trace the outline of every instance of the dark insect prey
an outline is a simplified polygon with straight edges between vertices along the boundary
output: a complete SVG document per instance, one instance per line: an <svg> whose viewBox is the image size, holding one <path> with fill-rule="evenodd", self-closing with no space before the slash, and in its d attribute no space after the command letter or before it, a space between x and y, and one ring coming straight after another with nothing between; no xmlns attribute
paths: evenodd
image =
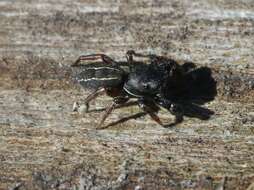
<svg viewBox="0 0 254 190"><path fill-rule="evenodd" d="M170 126L182 122L183 116L194 117L204 120L209 119L214 112L206 108L200 106L207 102L212 101L216 95L216 81L212 78L210 69L206 67L196 68L195 64L188 62L181 65L174 60L159 56L153 55L142 55L131 50L126 53L127 62L117 62L106 55L102 54L96 54L80 56L76 62L71 66L80 68L78 73L73 77L82 87L95 90L85 99L86 109L87 112L89 108L89 102L98 96L105 93L113 98L112 104L108 106L98 126L100 128L110 113L118 106L123 106L128 102L130 98L136 98L140 108L150 115L152 119L162 126L169 126L163 124L157 114L161 106L166 109L175 116L175 121ZM134 60L135 57L149 58L149 64ZM86 64L81 64L82 61L95 61L100 59L102 62Z"/></svg>

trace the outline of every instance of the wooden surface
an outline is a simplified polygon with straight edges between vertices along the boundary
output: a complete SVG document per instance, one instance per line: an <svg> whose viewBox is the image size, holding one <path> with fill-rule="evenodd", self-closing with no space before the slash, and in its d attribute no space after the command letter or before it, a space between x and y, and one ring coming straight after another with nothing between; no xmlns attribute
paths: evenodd
<svg viewBox="0 0 254 190"><path fill-rule="evenodd" d="M158 1L144 0L138 1L130 0L126 1L114 0L103 1L75 0L50 1L30 0L11 1L3 0L0 4L0 151L0 189L164 189L254 189L254 63L254 2L250 0L206 0ZM208 121L186 118L184 122L172 128L162 128L141 113L137 106L116 110L106 122L113 122L125 118L127 121L120 125L116 125L104 130L95 130L95 126L102 114L96 111L85 114L72 113L72 106L75 101L82 102L89 92L73 84L70 77L72 73L69 66L80 54L105 53L117 60L125 61L125 52L130 49L145 53L153 53L173 58L180 61L191 61L198 65L211 67L218 86L218 94L217 99L205 106L215 111L215 115ZM92 109L101 109L111 102L110 98L103 96L91 104ZM174 118L164 110L160 114L164 121L170 121Z"/></svg>

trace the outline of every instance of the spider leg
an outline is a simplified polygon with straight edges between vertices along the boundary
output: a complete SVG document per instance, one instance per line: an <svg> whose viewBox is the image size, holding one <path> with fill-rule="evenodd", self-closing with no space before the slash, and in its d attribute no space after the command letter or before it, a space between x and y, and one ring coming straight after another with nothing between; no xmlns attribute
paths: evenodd
<svg viewBox="0 0 254 190"><path fill-rule="evenodd" d="M166 99L162 98L158 98L157 100L156 98L156 103L161 106L167 109L171 114L175 116L175 119L174 124L177 124L182 122L183 120L184 112L182 106L179 104L174 103Z"/></svg>
<svg viewBox="0 0 254 190"><path fill-rule="evenodd" d="M141 99L138 100L139 107L147 113L148 113L151 118L157 123L162 126L164 126L160 119L156 113L157 113L159 109L153 102L153 105L150 101L149 103L145 101L145 100L141 98Z"/></svg>
<svg viewBox="0 0 254 190"><path fill-rule="evenodd" d="M184 113L183 109L180 105L176 104L172 104L169 110L171 113L172 114L175 116L175 122L173 123L177 124L182 122L183 121L183 117Z"/></svg>
<svg viewBox="0 0 254 190"><path fill-rule="evenodd" d="M157 58L157 56L152 54L145 55L143 54L137 53L133 50L129 50L126 52L126 56L127 60L129 63L133 63L133 57L136 56L134 57L149 58L151 60L155 60L153 59Z"/></svg>
<svg viewBox="0 0 254 190"><path fill-rule="evenodd" d="M88 55L82 55L70 66L75 67L80 65L79 63L84 60L84 61L89 60L91 61L96 60L101 60L105 63L110 64L116 64L116 63L113 59L108 56L104 54L92 54Z"/></svg>
<svg viewBox="0 0 254 190"><path fill-rule="evenodd" d="M87 96L85 100L86 110L84 111L88 112L89 108L89 102L96 98L100 95L104 94L105 93L105 89L104 88L101 88L97 89L89 95Z"/></svg>
<svg viewBox="0 0 254 190"><path fill-rule="evenodd" d="M85 112L87 113L88 111L90 106L89 105L90 101L91 101L100 95L104 94L105 93L105 89L104 88L101 88L97 89L87 96L85 100ZM76 101L73 106L73 111L78 111L79 106L80 107L78 103Z"/></svg>
<svg viewBox="0 0 254 190"><path fill-rule="evenodd" d="M130 99L125 97L119 96L118 96L113 99L113 103L107 107L107 108L100 122L96 128L97 129L103 129L107 127L101 127L106 119L112 111L116 108L125 107L127 105L128 107L128 104L125 103Z"/></svg>
<svg viewBox="0 0 254 190"><path fill-rule="evenodd" d="M159 125L164 126L157 114L156 114L153 112L147 112L154 121L159 124Z"/></svg>
<svg viewBox="0 0 254 190"><path fill-rule="evenodd" d="M106 119L109 115L115 108L117 104L114 102L110 104L107 108L100 122L97 126L96 129L104 129L101 127Z"/></svg>

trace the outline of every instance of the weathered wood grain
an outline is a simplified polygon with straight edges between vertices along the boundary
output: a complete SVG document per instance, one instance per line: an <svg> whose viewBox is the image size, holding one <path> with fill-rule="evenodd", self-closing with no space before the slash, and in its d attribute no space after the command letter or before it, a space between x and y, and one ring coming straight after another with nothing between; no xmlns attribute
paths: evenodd
<svg viewBox="0 0 254 190"><path fill-rule="evenodd" d="M132 0L84 1L57 0L53 1L27 0L14 1L1 0L0 6L0 189L199 189L252 189L254 181L254 64L254 2L250 0L204 0L158 1L146 0L136 1ZM142 116L136 106L116 110L107 121L113 122L126 117L126 122L120 125L116 125L104 130L95 130L95 126L101 115L98 111L82 115L72 112L72 104L76 101L81 102L88 93L71 82L72 71L68 67L80 54L105 53L118 60L125 61L125 51L133 49L139 52L160 54L181 61L190 61L202 66L207 66L211 68L218 85L218 98L205 106L215 111L215 115L207 121L186 118L183 123L171 128L163 128L153 123L148 116ZM111 102L110 98L103 96L91 104L92 108L101 109ZM170 121L174 118L164 110L160 114L164 121ZM127 118L136 114L136 120Z"/></svg>

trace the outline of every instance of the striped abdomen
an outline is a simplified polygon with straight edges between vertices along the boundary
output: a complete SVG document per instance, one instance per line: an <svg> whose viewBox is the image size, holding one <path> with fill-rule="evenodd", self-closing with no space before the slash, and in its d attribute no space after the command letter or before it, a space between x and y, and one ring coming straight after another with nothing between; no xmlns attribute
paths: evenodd
<svg viewBox="0 0 254 190"><path fill-rule="evenodd" d="M76 75L75 80L79 83L85 88L90 88L109 87L116 87L122 84L124 79L124 75L125 75L123 70L119 68L107 66L104 65L104 66L93 67L83 68L81 72L80 73Z"/></svg>

